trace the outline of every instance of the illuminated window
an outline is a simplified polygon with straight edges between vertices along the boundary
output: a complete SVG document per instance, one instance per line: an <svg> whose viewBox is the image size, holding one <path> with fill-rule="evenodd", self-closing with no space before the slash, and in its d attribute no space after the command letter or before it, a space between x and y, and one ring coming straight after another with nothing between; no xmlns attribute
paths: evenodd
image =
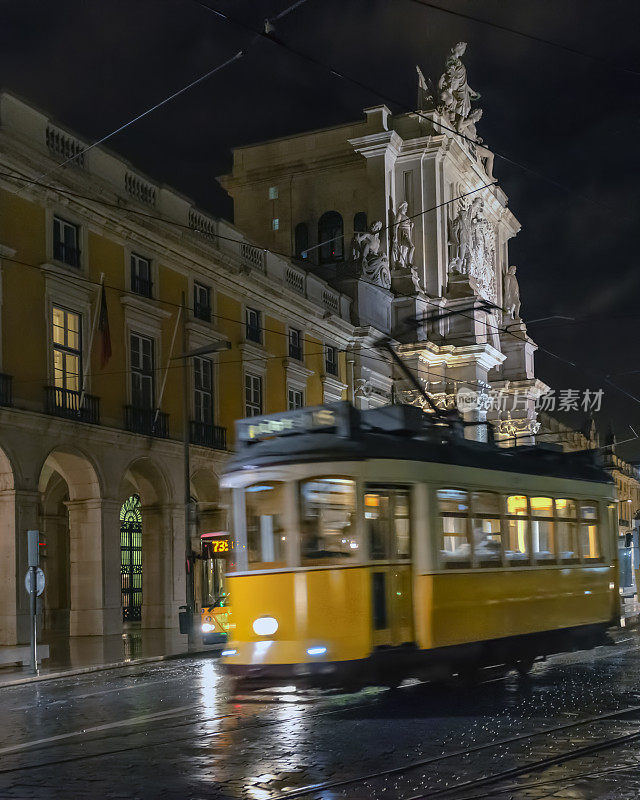
<svg viewBox="0 0 640 800"><path fill-rule="evenodd" d="M279 229L279 218L275 218L273 219L272 220L272 230L276 231L277 230Z"/></svg>
<svg viewBox="0 0 640 800"><path fill-rule="evenodd" d="M402 489L382 489L368 490L364 496L364 514L369 544L369 555L372 560L393 560L410 558L411 553L410 532L410 514L409 491Z"/></svg>
<svg viewBox="0 0 640 800"><path fill-rule="evenodd" d="M537 561L544 561L555 560L554 531L553 517L554 513L554 502L552 498L546 497L530 497L531 517L531 532L533 556Z"/></svg>
<svg viewBox="0 0 640 800"><path fill-rule="evenodd" d="M505 546L505 556L508 562L528 563L529 559L528 549L528 522L526 518L528 513L527 496L515 495L507 497L507 528Z"/></svg>
<svg viewBox="0 0 640 800"><path fill-rule="evenodd" d="M81 315L56 306L53 306L52 312L53 369L54 373L54 385L56 389L56 406L72 408L69 402L75 402L77 407L77 398L72 401L67 392L79 392L81 387Z"/></svg>
<svg viewBox="0 0 640 800"><path fill-rule="evenodd" d="M269 568L286 565L286 536L283 524L285 505L285 484L278 482L265 482L246 487L245 494L248 560L252 569Z"/></svg>
<svg viewBox="0 0 640 800"><path fill-rule="evenodd" d="M334 564L344 563L357 554L359 547L357 535L355 513L355 484L353 480L337 477L318 477L304 482L300 484L301 504L301 552L303 565Z"/></svg>
<svg viewBox="0 0 640 800"><path fill-rule="evenodd" d="M446 568L462 568L471 566L471 551L469 517L469 497L466 491L455 489L441 489L436 492L441 523L441 536L440 551L442 566Z"/></svg>
<svg viewBox="0 0 640 800"><path fill-rule="evenodd" d="M270 200L273 200L278 199L279 195L278 186L271 186L270 188L269 186L268 196Z"/></svg>
<svg viewBox="0 0 640 800"><path fill-rule="evenodd" d="M556 514L556 543L557 555L561 561L569 563L576 563L579 561L577 545L577 509L575 501L571 499L556 498L555 502Z"/></svg>
<svg viewBox="0 0 640 800"><path fill-rule="evenodd" d="M489 567L501 565L502 561L501 526L501 497L495 492L473 492L471 498L473 516L471 524L472 528L474 564L481 567Z"/></svg>
<svg viewBox="0 0 640 800"><path fill-rule="evenodd" d="M598 535L598 509L596 501L587 501L580 504L579 545L581 555L584 562L595 562L600 560L600 551Z"/></svg>

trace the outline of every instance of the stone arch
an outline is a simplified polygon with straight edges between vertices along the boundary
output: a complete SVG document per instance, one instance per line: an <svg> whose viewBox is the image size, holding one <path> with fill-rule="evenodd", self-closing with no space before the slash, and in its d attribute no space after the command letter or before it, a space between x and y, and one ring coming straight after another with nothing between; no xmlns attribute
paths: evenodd
<svg viewBox="0 0 640 800"><path fill-rule="evenodd" d="M117 570L117 563L110 531L114 506L103 498L103 484L98 467L92 458L78 449L70 447L56 447L47 454L38 473L39 525L43 542L42 559L48 585L44 598L44 621L49 633L67 632L71 635L103 635L118 632L116 596L110 589L110 580Z"/></svg>
<svg viewBox="0 0 640 800"><path fill-rule="evenodd" d="M11 459L4 447L0 447L0 574L3 578L0 582L0 644L15 644L24 637L24 626L19 618L26 615L25 593L20 594L18 582L22 579L23 571L22 566L26 571L26 559L19 556L25 551L24 542L21 547L20 534L21 527L16 498L16 476L14 467L15 461Z"/></svg>
<svg viewBox="0 0 640 800"><path fill-rule="evenodd" d="M177 606L183 603L184 589L180 595L176 588L184 578L184 506L176 503L172 485L165 472L154 459L145 456L134 459L124 470L117 500L120 507L131 495L138 495L141 503L142 525L142 628L165 628L175 626Z"/></svg>

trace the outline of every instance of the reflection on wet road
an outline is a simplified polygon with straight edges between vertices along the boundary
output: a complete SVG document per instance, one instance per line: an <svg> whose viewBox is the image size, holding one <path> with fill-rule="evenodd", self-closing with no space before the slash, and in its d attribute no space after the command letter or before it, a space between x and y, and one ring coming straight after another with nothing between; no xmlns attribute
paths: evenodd
<svg viewBox="0 0 640 800"><path fill-rule="evenodd" d="M289 688L249 696L232 694L215 658L200 657L0 689L0 798L245 798L252 800L283 798L362 798L475 797L625 800L640 797L640 634L627 631L615 647L557 657L536 666L529 680L512 675L474 687L413 685L393 691L372 688L356 694L297 693Z"/></svg>

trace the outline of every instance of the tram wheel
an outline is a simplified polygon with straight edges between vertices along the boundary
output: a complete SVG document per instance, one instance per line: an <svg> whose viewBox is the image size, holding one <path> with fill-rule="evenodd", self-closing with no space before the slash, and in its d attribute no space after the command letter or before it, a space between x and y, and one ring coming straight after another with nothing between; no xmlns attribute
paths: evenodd
<svg viewBox="0 0 640 800"><path fill-rule="evenodd" d="M520 676L524 677L528 676L532 668L535 661L535 657L525 657L514 662L513 667L517 672Z"/></svg>

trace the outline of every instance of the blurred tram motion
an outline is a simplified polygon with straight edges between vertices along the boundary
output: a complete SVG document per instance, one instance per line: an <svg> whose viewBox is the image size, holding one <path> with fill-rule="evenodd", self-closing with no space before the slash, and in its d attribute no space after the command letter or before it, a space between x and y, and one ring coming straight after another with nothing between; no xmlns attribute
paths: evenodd
<svg viewBox="0 0 640 800"><path fill-rule="evenodd" d="M414 407L399 405L358 412L346 402L238 421L238 448L222 481L233 493L234 568L227 576L231 602L230 640L223 654L227 671L246 684L267 685L279 682L356 687L367 683L393 684L407 677L427 678L470 673L489 665L526 671L538 656L606 643L605 629L619 622L614 486L592 452L565 453L543 446L500 447L463 438L461 426L449 424Z"/></svg>

